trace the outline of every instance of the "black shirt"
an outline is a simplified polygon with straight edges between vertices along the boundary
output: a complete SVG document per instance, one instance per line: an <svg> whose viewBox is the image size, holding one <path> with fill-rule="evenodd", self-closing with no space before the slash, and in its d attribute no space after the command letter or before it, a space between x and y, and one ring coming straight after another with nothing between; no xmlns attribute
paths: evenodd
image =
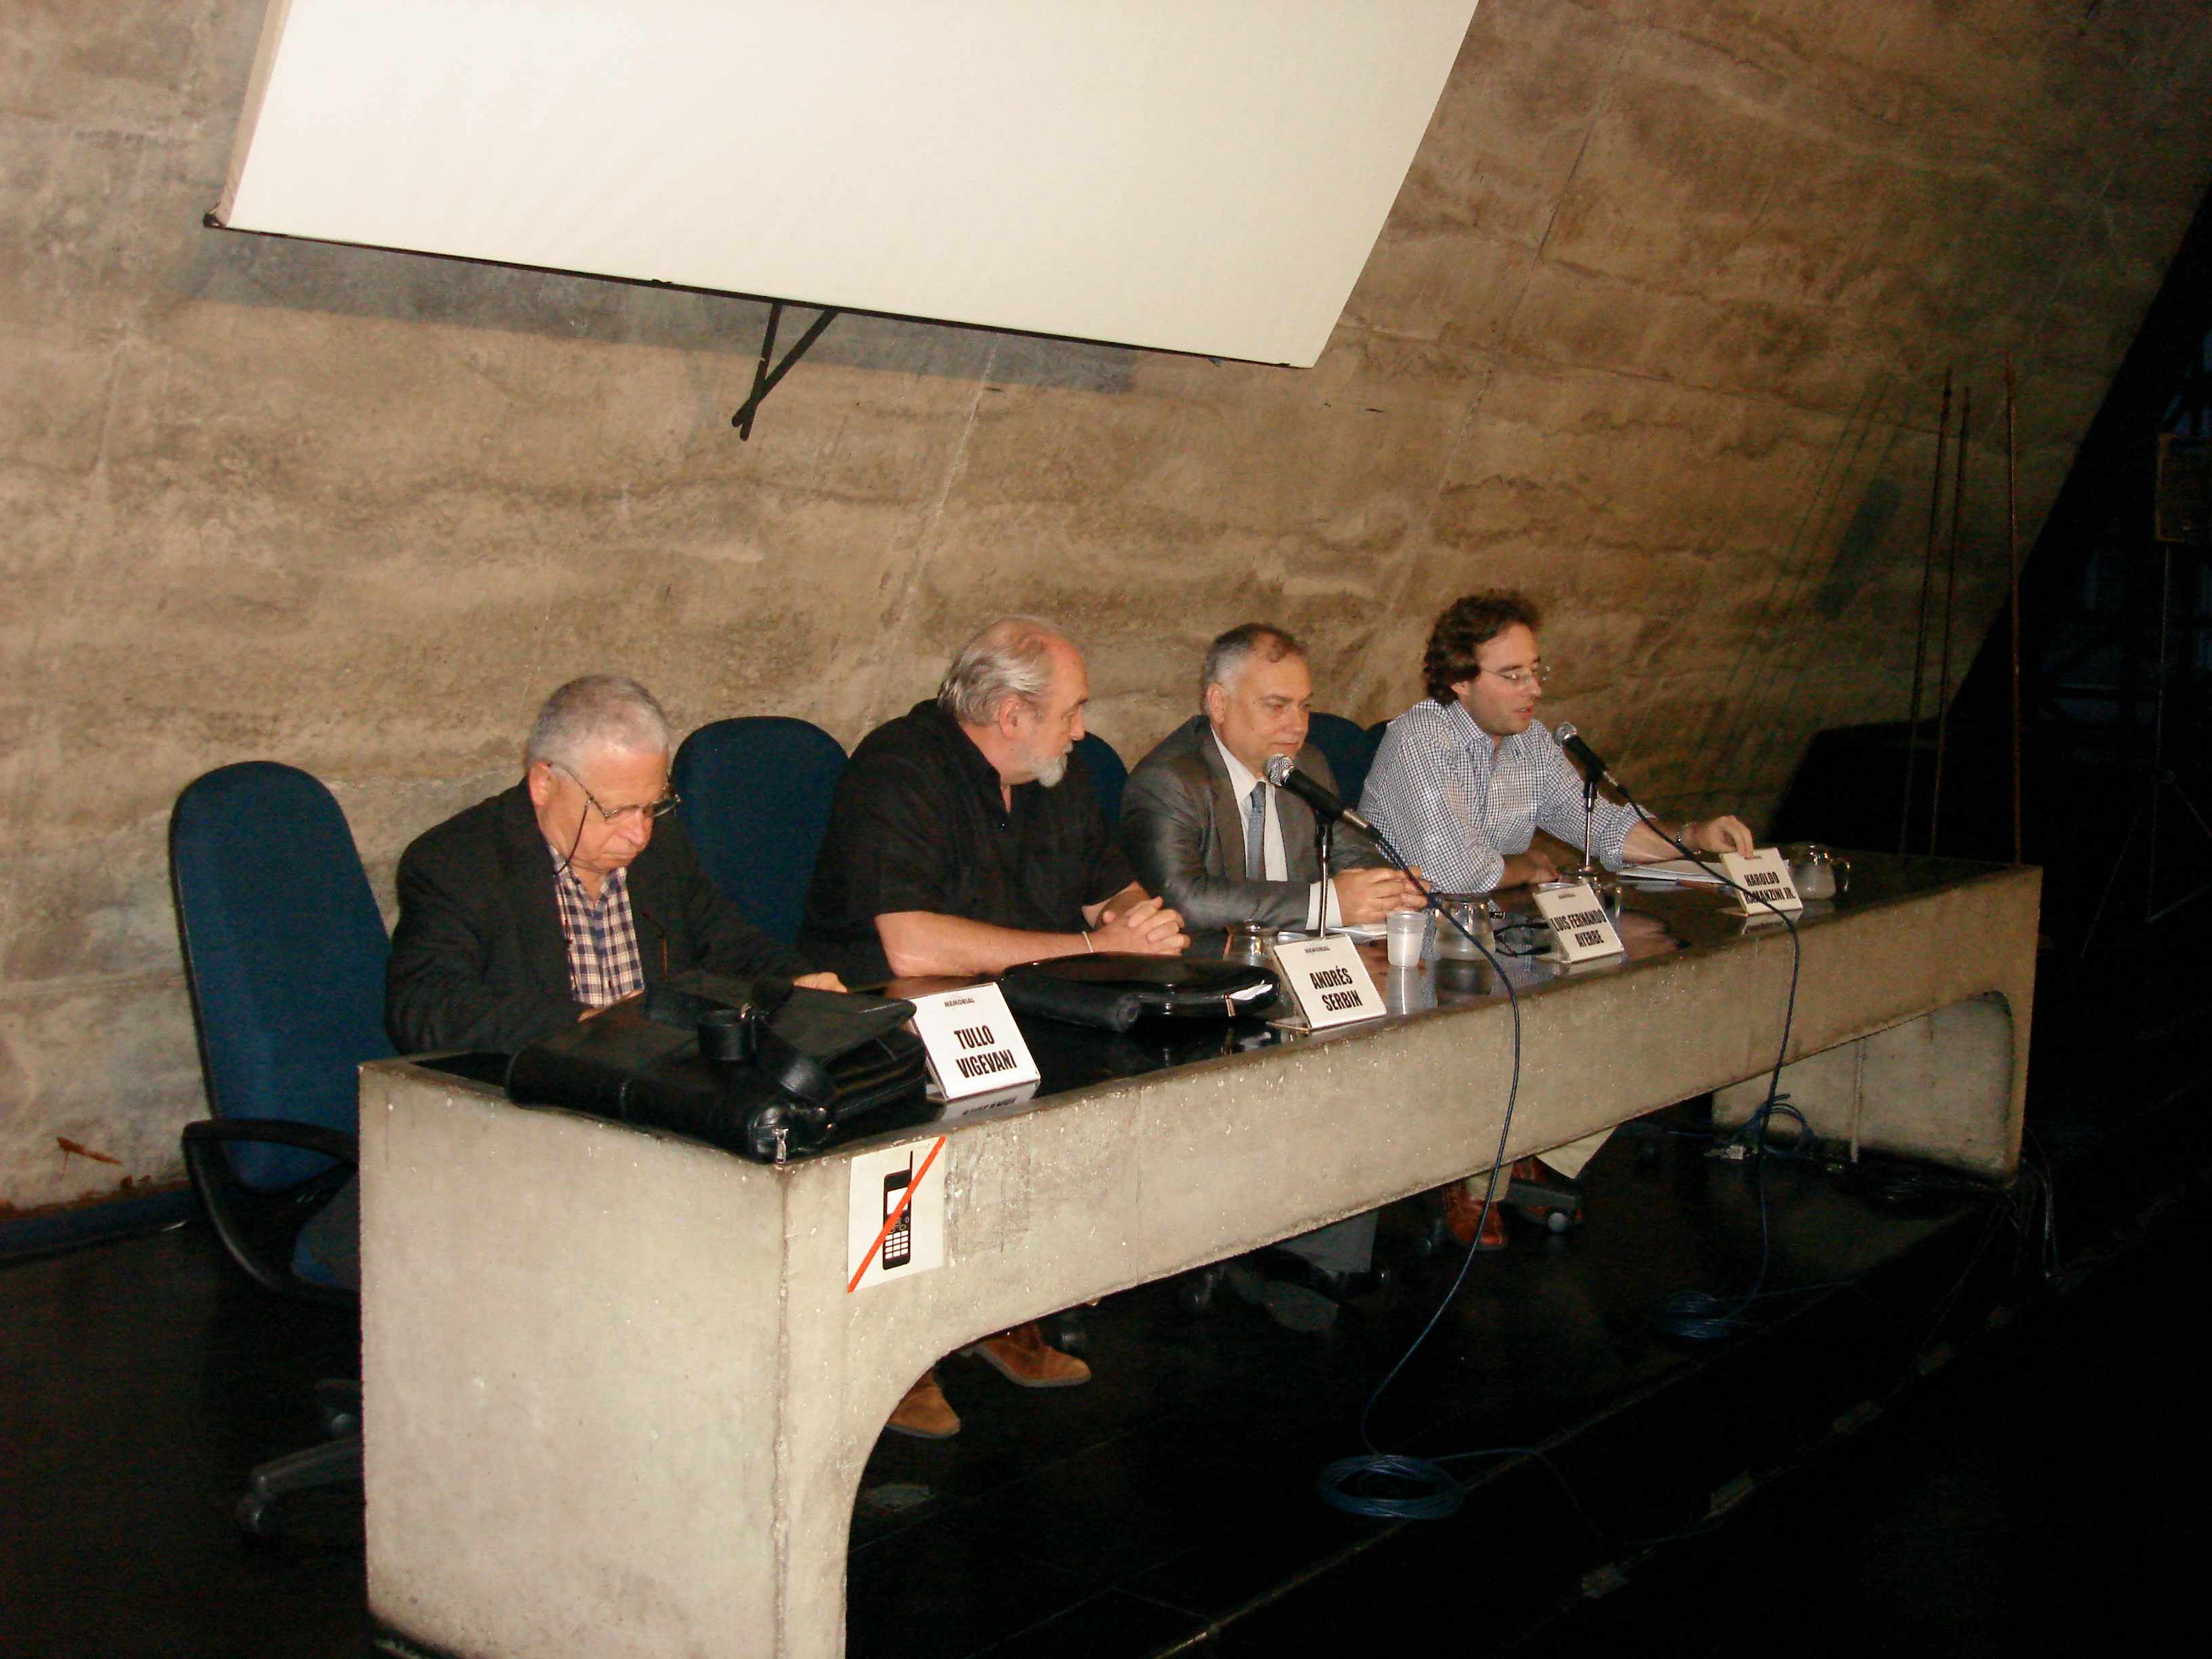
<svg viewBox="0 0 2212 1659"><path fill-rule="evenodd" d="M927 700L870 733L854 752L841 780L811 886L798 948L809 960L839 972L849 985L880 982L890 974L873 921L880 915L914 911L941 914L1016 929L1064 933L1084 930L1083 907L1105 900L1130 884L1134 874L1112 836L1080 755L1070 755L1066 775L1056 788L1030 781L1012 787L1011 810L1002 804L1000 777L993 765L951 717Z"/></svg>

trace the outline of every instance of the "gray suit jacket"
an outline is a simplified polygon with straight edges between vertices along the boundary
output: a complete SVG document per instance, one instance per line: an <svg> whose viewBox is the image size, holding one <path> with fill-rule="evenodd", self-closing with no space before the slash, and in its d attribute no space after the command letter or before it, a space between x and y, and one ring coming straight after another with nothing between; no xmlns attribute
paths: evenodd
<svg viewBox="0 0 2212 1659"><path fill-rule="evenodd" d="M1313 811L1294 795L1278 791L1277 800L1289 878L1282 881L1247 880L1243 805L1232 795L1230 778L1206 718L1201 714L1170 734L1132 772L1123 797L1119 836L1144 887L1181 913L1190 933L1218 932L1241 924L1298 929L1306 924L1310 885L1319 876ZM1356 833L1340 833L1331 852L1333 869L1381 865L1382 860ZM1334 792L1334 775L1320 751L1309 743L1295 759L1299 769Z"/></svg>

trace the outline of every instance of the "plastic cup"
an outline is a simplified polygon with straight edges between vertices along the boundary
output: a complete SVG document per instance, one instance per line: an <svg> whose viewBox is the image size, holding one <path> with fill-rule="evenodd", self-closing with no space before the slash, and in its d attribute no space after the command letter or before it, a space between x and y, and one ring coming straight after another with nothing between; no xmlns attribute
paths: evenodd
<svg viewBox="0 0 2212 1659"><path fill-rule="evenodd" d="M1389 965L1397 968L1413 967L1419 963L1422 954L1428 917L1424 910L1400 910L1389 913L1386 918L1386 950Z"/></svg>

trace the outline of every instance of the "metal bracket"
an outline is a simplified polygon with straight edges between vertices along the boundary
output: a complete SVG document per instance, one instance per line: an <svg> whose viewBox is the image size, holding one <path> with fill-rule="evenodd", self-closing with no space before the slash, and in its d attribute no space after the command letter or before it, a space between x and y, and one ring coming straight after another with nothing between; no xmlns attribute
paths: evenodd
<svg viewBox="0 0 2212 1659"><path fill-rule="evenodd" d="M767 396L841 313L836 308L823 308L780 363L769 368L784 302L772 301L750 395L731 417L741 441L749 440L756 415Z"/></svg>

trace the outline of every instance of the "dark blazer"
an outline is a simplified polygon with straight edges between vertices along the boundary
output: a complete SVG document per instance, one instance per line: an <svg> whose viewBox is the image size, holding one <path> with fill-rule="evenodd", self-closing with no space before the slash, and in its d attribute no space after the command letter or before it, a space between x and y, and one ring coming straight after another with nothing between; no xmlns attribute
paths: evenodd
<svg viewBox="0 0 2212 1659"><path fill-rule="evenodd" d="M1297 797L1279 790L1276 800L1289 878L1279 882L1247 880L1243 805L1233 796L1228 772L1206 715L1200 714L1169 735L1131 773L1122 800L1119 836L1143 885L1182 915L1188 933L1218 932L1239 924L1300 929L1306 924L1310 885L1319 876L1313 811ZM1331 852L1333 869L1365 867L1382 861L1358 836L1347 833L1339 835ZM1295 758L1298 769L1334 792L1336 781L1323 755L1309 743Z"/></svg>
<svg viewBox="0 0 2212 1659"><path fill-rule="evenodd" d="M567 948L555 892L555 866L524 785L518 785L433 827L405 850L398 870L399 910L386 974L386 1018L392 1039L402 1053L451 1048L511 1053L573 1024L585 1011L571 994ZM670 816L656 823L652 840L628 868L631 906L647 986L690 968L744 976L793 976L808 971L798 956L747 921L708 876L679 824Z"/></svg>

